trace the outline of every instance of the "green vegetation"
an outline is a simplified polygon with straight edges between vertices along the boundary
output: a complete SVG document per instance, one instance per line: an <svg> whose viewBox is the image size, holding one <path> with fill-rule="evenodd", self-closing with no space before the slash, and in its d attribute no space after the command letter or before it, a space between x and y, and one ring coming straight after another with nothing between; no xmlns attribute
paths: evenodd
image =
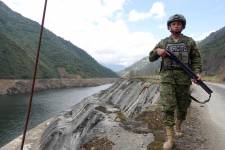
<svg viewBox="0 0 225 150"><path fill-rule="evenodd" d="M1 11L0 23L0 78L5 78L17 79L21 78L28 79L32 77L32 69L34 65L34 61L36 53L37 46L40 28L40 26L38 23L28 19L13 11L7 7L4 3L0 1L0 13ZM85 78L96 77L117 77L116 73L105 67L99 64L95 59L90 56L83 50L75 46L70 42L63 39L57 36L50 31L45 28L42 42L40 58L38 74L38 78L53 78L68 77L72 78L76 76L80 76Z"/></svg>
<svg viewBox="0 0 225 150"><path fill-rule="evenodd" d="M215 82L219 82L217 83L221 82L221 78L219 77L217 76L219 75L216 75L212 76L204 76L203 79L204 81Z"/></svg>
<svg viewBox="0 0 225 150"><path fill-rule="evenodd" d="M210 35L200 42L199 45L203 60L203 69L204 73L208 76L217 75L221 74L220 75L219 79L225 80L225 39L225 27L224 27L219 30L210 34Z"/></svg>
<svg viewBox="0 0 225 150"><path fill-rule="evenodd" d="M140 121L144 122L143 123L148 125L149 130L153 133L154 137L154 141L148 144L147 149L148 150L158 150L162 149L163 144L165 135L164 134L163 115L162 117L161 109L157 106L159 105L154 105L156 106L150 106L149 110L147 110L138 115L135 119L135 120Z"/></svg>
<svg viewBox="0 0 225 150"><path fill-rule="evenodd" d="M121 112L117 112L117 116L116 116L115 120L119 119L120 122L124 124L127 122L127 119L123 112L119 111Z"/></svg>
<svg viewBox="0 0 225 150"><path fill-rule="evenodd" d="M116 145L106 137L93 137L91 140L81 146L80 149L89 150L111 150L113 149L113 145Z"/></svg>

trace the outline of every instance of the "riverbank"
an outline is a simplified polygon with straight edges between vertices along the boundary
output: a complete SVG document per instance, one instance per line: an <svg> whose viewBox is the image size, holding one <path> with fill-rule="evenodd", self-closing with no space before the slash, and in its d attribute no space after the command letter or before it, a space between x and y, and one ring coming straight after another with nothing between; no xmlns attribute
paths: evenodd
<svg viewBox="0 0 225 150"><path fill-rule="evenodd" d="M162 145L165 140L165 130L163 126L162 117L158 103L159 97L159 84L155 81L150 80L146 81L140 80L120 80L108 89L100 92L82 100L81 102L48 121L35 128L28 133L26 144L27 149L37 150L50 149L60 150L63 149L70 149L70 148L86 150L99 149L115 150L119 149L128 150L139 150L143 149L148 150L158 150L162 148ZM184 137L176 139L176 145L175 150L203 150L221 149L221 140L224 140L218 134L217 127L208 115L208 110L206 105L201 105L193 102L188 112L187 119L183 125ZM17 150L20 140L18 138L2 148L1 150L13 149ZM200 99L204 99L197 91L197 93ZM194 86L194 92L196 91Z"/></svg>
<svg viewBox="0 0 225 150"><path fill-rule="evenodd" d="M139 127L138 121L132 121L135 116L147 108L158 96L159 85L156 83L151 82L149 87L145 88L145 82L136 80L120 80L109 88L84 99L79 103L66 110L53 118L51 122L44 123L30 131L27 136L25 144L27 149L66 149L70 147L74 149L80 149L86 147L91 147L93 141L94 146L100 146L102 142L106 142L105 149L109 150L112 145L117 149L129 150L133 149L140 149L147 146L150 142L154 140L153 134L151 133L146 125ZM15 150L19 149L20 141L21 138L17 138L8 144L2 147L1 150L6 150L10 149ZM133 126L135 130L129 129Z"/></svg>
<svg viewBox="0 0 225 150"><path fill-rule="evenodd" d="M60 89L64 88L81 87L87 87L98 86L104 84L112 83L116 81L118 79L116 78L92 78L90 79L37 79L36 82L35 87L35 91L41 91L51 89ZM0 95L12 95L17 94L26 93L30 92L32 81L30 80L14 80L0 79Z"/></svg>

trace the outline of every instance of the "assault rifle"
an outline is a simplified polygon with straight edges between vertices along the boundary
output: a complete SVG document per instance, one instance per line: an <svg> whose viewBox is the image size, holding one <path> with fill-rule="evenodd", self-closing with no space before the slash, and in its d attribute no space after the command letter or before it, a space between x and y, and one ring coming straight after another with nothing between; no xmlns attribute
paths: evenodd
<svg viewBox="0 0 225 150"><path fill-rule="evenodd" d="M180 61L171 51L166 50L167 53L169 53L169 55L167 55L170 59L174 61L187 73L190 78L196 81L196 84L200 85L209 95L209 98L203 102L198 101L198 100L190 95L191 98L195 101L199 103L204 104L207 102L209 102L209 101L211 97L211 95L213 92L202 80L198 80L198 76L187 66Z"/></svg>

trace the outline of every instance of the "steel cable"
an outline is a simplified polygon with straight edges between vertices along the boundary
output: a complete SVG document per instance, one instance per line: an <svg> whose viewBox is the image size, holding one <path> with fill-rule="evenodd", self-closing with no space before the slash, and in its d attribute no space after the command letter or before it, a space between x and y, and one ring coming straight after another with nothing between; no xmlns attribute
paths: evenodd
<svg viewBox="0 0 225 150"><path fill-rule="evenodd" d="M29 103L27 112L26 119L24 127L23 135L22 139L21 146L20 150L23 150L26 134L28 126L28 124L30 117L31 110L32 106L32 102L34 91L35 83L37 72L37 70L39 59L40 50L42 38L44 28L45 14L46 14L47 2L49 0L45 0L44 8L43 13L41 27L39 38L37 51L34 70L33 72L32 85L30 96L29 99Z"/></svg>

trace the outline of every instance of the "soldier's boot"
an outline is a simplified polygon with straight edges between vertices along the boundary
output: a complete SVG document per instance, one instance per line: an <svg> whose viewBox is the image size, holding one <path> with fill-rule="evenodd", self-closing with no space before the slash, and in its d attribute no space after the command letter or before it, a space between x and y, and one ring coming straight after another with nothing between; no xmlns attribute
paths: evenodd
<svg viewBox="0 0 225 150"><path fill-rule="evenodd" d="M183 133L181 129L182 121L183 120L179 120L177 119L175 123L175 133L176 137L178 137L179 138L183 136Z"/></svg>
<svg viewBox="0 0 225 150"><path fill-rule="evenodd" d="M168 141L164 142L163 146L163 150L172 150L172 149L174 145L174 132L173 127L168 127L167 125L166 130L167 140Z"/></svg>

